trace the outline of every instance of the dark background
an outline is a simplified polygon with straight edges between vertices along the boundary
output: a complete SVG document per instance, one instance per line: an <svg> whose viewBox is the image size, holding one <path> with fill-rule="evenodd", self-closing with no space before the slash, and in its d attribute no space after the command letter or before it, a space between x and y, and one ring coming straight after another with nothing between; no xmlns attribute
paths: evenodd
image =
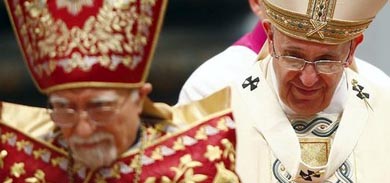
<svg viewBox="0 0 390 183"><path fill-rule="evenodd" d="M257 19L252 13L246 0L170 0L168 6L164 23L152 64L148 80L153 84L154 89L151 95L152 100L166 102L172 105L176 103L179 92L185 81L192 72L197 67L209 58L225 49L246 32L250 31L257 21ZM9 22L8 16L4 6L4 2L0 1L0 100L4 101L37 106L46 106L46 98L38 92L33 83L29 75L23 60ZM379 67L390 75L390 61L387 54L389 50L390 37L388 33L390 32L390 6L388 3L378 16L366 33L364 44L360 46L357 52L357 56L366 60Z"/></svg>

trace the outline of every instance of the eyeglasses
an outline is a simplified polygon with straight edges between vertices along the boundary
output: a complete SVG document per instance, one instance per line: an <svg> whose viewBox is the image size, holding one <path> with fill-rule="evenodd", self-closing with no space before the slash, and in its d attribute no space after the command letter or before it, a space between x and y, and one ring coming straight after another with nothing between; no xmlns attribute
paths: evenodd
<svg viewBox="0 0 390 183"><path fill-rule="evenodd" d="M72 108L53 107L49 107L48 110L52 120L60 127L65 128L70 128L76 125L80 119L81 115L85 115L89 118L91 123L97 126L102 126L106 125L115 118L118 113L123 107L126 102L130 97L127 95L125 99L122 100L122 102L114 102L100 103L97 105L84 110L76 110Z"/></svg>
<svg viewBox="0 0 390 183"><path fill-rule="evenodd" d="M282 55L278 55L276 54L274 44L272 44L274 53L273 56L277 59L278 59L280 65L281 65L285 68L294 71L301 71L305 68L306 64L312 64L316 67L315 68L318 73L329 74L340 72L347 66L347 61L349 57L349 53L348 52L348 56L345 61L335 60L324 60L308 61L302 58L294 57L295 56Z"/></svg>

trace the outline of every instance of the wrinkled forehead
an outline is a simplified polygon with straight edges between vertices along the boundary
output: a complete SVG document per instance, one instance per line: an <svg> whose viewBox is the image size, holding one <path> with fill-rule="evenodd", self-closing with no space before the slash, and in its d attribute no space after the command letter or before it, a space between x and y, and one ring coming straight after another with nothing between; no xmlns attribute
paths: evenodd
<svg viewBox="0 0 390 183"><path fill-rule="evenodd" d="M300 49L305 51L312 50L322 50L328 52L332 52L336 53L345 51L346 49L350 48L351 41L349 41L337 44L327 44L304 40L290 36L282 32L275 28L273 28L274 35L273 39L275 44L283 48L297 49L298 50Z"/></svg>

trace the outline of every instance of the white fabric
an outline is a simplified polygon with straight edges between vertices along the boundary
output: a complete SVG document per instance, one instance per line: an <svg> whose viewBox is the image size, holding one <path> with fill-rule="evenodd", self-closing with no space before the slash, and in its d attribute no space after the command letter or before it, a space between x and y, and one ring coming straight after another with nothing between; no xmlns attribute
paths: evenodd
<svg viewBox="0 0 390 183"><path fill-rule="evenodd" d="M365 61L355 57L355 61L357 65L358 69L358 73L367 80L374 83L379 85L386 84L390 84L390 77L383 72L383 71L371 64Z"/></svg>
<svg viewBox="0 0 390 183"><path fill-rule="evenodd" d="M297 178L301 170L305 172L308 170L321 171L321 176L309 182L324 182L326 178L328 182L337 182L343 179L340 172L335 173L343 163L347 161L352 162L352 169L347 177L354 182L387 182L387 169L390 165L390 159L387 155L390 149L390 143L387 139L390 133L390 126L388 114L390 105L390 89L389 84L377 85L360 77L348 68L346 75L348 86L347 102L332 146L327 165L322 167L310 167L301 161L300 148L297 136L285 116L275 93L266 78L268 74L263 74L258 63L253 65L252 71L242 76L241 81L233 85L233 109L236 123L237 141L237 171L243 183L279 182L275 177L275 163L278 159L289 174L298 182L306 182ZM370 97L367 101L373 110L361 99L356 96L357 92L352 89L352 80L356 80L361 85L365 87L363 91L369 93ZM260 81L258 87L252 91L248 88L242 88L241 84L248 76L259 77ZM263 61L262 66L267 63ZM285 182L290 182L287 178Z"/></svg>
<svg viewBox="0 0 390 183"><path fill-rule="evenodd" d="M183 86L180 92L177 105L185 104L205 97L227 86L231 81L236 80L239 76L250 68L257 60L257 54L247 47L241 46L230 46L229 48L207 61L194 71ZM362 60L355 57L360 76L365 78L368 80L379 84L390 83L390 77L385 74L384 72L372 65Z"/></svg>
<svg viewBox="0 0 390 183"><path fill-rule="evenodd" d="M386 157L390 149L388 138L390 131L390 124L387 115L390 111L385 109L390 105L389 97L390 89L390 78L379 69L364 61L354 58L358 68L359 75L349 74L345 76L349 86L349 92L344 99L347 103L346 111L344 111L343 121L340 125L332 144L333 149L329 156L328 165L323 167L311 167L301 162L299 144L297 137L284 115L276 94L271 83L270 91L259 94L258 99L251 99L252 104L245 104L241 98L236 96L239 86L233 89L233 101L236 121L238 125L237 130L237 170L243 183L254 183L277 182L273 170L276 160L279 159L285 171L294 176L298 174L299 169L323 170L323 175L332 183L344 180L341 172L340 163L349 162L350 173L349 178L354 182L387 182L386 170L390 165L390 158ZM200 99L228 85L233 81L237 81L240 86L243 82L243 78L248 77L248 70L256 63L257 55L248 48L240 46L231 46L226 50L200 66L190 77L182 88L178 104L183 104L191 101ZM357 79L366 83L364 91L370 91L370 104L375 112L370 111L364 102L356 97L356 93L351 90L351 79ZM281 123L263 125L267 122L277 122ZM345 92L336 98L345 96ZM349 101L350 97L356 100ZM266 82L260 81L260 85ZM251 109L257 109L251 113ZM355 77L350 79L351 75Z"/></svg>
<svg viewBox="0 0 390 183"><path fill-rule="evenodd" d="M194 71L185 83L182 88L180 92L178 103L177 105L187 104L189 102L201 99L227 86L234 79L238 78L239 74L245 72L256 60L257 54L248 48L243 46L231 46L224 51L212 58L205 62Z"/></svg>

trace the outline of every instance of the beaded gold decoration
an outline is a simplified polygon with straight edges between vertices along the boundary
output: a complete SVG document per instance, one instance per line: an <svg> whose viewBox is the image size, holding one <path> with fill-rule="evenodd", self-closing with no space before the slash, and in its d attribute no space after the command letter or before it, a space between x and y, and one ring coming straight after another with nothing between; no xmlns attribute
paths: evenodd
<svg viewBox="0 0 390 183"><path fill-rule="evenodd" d="M303 39L328 44L339 44L350 40L356 37L362 33L367 29L373 18L359 21L348 21L334 20L333 16L336 3L336 0L309 0L308 8L306 14L302 14L285 10L274 5L267 0L263 0L268 17L279 30L288 35L299 39Z"/></svg>

